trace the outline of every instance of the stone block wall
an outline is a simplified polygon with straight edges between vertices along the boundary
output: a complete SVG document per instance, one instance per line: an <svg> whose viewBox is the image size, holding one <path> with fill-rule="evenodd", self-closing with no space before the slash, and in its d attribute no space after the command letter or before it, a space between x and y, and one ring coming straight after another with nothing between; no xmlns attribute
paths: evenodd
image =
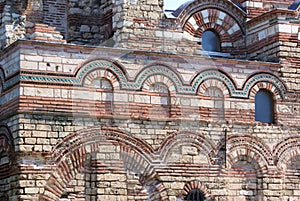
<svg viewBox="0 0 300 201"><path fill-rule="evenodd" d="M246 200L300 200L299 185L299 134L300 108L298 60L298 22L296 10L274 10L246 21L255 13L248 15L230 1L216 1L198 0L185 7L177 18L165 18L162 8L163 0L133 1L45 1L47 5L36 0L5 2L1 3L3 34L2 46L7 48L0 53L0 200L155 200L184 200L191 190L199 189L207 200L221 201ZM256 95L261 89L270 92L274 109L274 123L255 122ZM214 29L220 32L222 52L215 58L201 52L201 34L207 29ZM256 7L262 4L265 10L270 2L238 2ZM105 43L119 48L97 46L111 37L114 31L113 41ZM21 20L23 15L27 16L24 27ZM233 57L251 59L239 60ZM228 53L228 58L221 53ZM277 3L284 5L284 1Z"/></svg>
<svg viewBox="0 0 300 201"><path fill-rule="evenodd" d="M10 129L0 131L1 136L13 136L14 158L9 159L17 163L17 168L10 176L1 175L0 189L12 200L100 200L106 199L121 200L171 200L182 199L195 185L202 191L207 199L218 200L253 199L258 200L276 200L299 199L297 192L299 180L296 175L299 168L297 161L297 144L299 136L299 102L292 100L296 96L286 89L279 77L280 64L193 56L182 56L159 53L145 54L141 51L134 51L80 46L49 44L41 42L21 41L2 54L4 70L1 79L4 85L1 95L1 122ZM276 122L273 124L254 122L254 96L259 89L266 89L274 93ZM96 88L92 83L99 78L103 78L111 83L112 88ZM219 88L223 95L223 99L212 98L206 90L211 87ZM7 156L2 154L1 167L6 167ZM220 100L223 101L223 108L216 107ZM20 82L11 82L19 76ZM160 83L159 87L153 88L154 83ZM11 149L7 149L6 153L12 153ZM11 65L10 59L17 63ZM164 85L169 92L165 93ZM8 186L7 181L13 181ZM18 75L18 68L22 69Z"/></svg>

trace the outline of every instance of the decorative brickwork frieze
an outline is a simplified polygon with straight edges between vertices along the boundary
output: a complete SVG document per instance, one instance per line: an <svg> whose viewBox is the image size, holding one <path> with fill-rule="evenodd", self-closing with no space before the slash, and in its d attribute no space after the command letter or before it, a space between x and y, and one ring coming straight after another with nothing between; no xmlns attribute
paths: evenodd
<svg viewBox="0 0 300 201"><path fill-rule="evenodd" d="M270 201L300 201L300 126L300 78L299 21L300 3L283 0L198 0L188 1L174 11L166 10L163 0L11 0L0 0L0 45L2 49L0 53L0 200L30 201L144 201L172 201L187 200L195 196L201 199L212 201L243 201L247 200ZM216 42L211 44L210 36Z"/></svg>

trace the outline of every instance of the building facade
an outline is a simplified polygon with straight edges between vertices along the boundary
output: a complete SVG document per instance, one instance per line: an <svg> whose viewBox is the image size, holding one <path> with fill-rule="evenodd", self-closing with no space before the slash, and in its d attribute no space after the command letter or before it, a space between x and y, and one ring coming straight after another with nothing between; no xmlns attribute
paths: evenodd
<svg viewBox="0 0 300 201"><path fill-rule="evenodd" d="M164 9L164 0L0 0L1 21L0 58L0 200L95 201L167 200L171 201L190 200L205 201L300 201L300 66L299 1L272 0L190 0L174 11Z"/></svg>

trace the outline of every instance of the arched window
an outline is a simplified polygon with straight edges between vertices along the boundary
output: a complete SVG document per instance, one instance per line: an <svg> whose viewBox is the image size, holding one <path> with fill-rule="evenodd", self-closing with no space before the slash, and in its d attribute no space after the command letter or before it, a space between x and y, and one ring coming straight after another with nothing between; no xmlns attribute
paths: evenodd
<svg viewBox="0 0 300 201"><path fill-rule="evenodd" d="M202 201L206 200L204 198L204 194L198 189L194 189L192 190L186 195L185 200L186 201Z"/></svg>
<svg viewBox="0 0 300 201"><path fill-rule="evenodd" d="M203 50L208 51L219 52L220 50L220 38L218 34L211 30L207 30L202 33L202 46Z"/></svg>
<svg viewBox="0 0 300 201"><path fill-rule="evenodd" d="M255 98L255 121L263 122L268 123L274 123L274 103L273 96L269 91L265 90L259 90L256 95Z"/></svg>

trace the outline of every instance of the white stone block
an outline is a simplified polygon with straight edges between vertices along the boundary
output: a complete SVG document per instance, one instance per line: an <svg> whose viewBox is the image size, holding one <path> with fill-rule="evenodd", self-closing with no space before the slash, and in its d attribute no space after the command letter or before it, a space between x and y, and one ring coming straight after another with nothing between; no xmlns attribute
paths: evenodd
<svg viewBox="0 0 300 201"><path fill-rule="evenodd" d="M234 45L230 42L224 42L220 44L222 45L220 46L225 47L232 47Z"/></svg>
<svg viewBox="0 0 300 201"><path fill-rule="evenodd" d="M279 32L286 33L292 33L292 26L287 24L279 24L278 27Z"/></svg>
<svg viewBox="0 0 300 201"><path fill-rule="evenodd" d="M212 100L199 100L199 105L203 107L212 108L214 108L214 101Z"/></svg>
<svg viewBox="0 0 300 201"><path fill-rule="evenodd" d="M219 11L219 19L224 20L226 16L226 13L225 13L221 11Z"/></svg>
<svg viewBox="0 0 300 201"><path fill-rule="evenodd" d="M134 102L141 103L150 103L150 96L140 95L135 95L134 98Z"/></svg>
<svg viewBox="0 0 300 201"><path fill-rule="evenodd" d="M216 24L221 25L222 25L223 21L219 19L217 19Z"/></svg>
<svg viewBox="0 0 300 201"><path fill-rule="evenodd" d="M114 93L114 101L119 102L128 102L128 94Z"/></svg>
<svg viewBox="0 0 300 201"><path fill-rule="evenodd" d="M253 7L258 8L263 8L263 2L253 2Z"/></svg>
<svg viewBox="0 0 300 201"><path fill-rule="evenodd" d="M297 25L292 25L291 28L293 30L291 30L293 34L297 34L299 29L299 26Z"/></svg>
<svg viewBox="0 0 300 201"><path fill-rule="evenodd" d="M203 17L203 18L207 18L209 15L209 14L208 10L202 10L201 13Z"/></svg>

